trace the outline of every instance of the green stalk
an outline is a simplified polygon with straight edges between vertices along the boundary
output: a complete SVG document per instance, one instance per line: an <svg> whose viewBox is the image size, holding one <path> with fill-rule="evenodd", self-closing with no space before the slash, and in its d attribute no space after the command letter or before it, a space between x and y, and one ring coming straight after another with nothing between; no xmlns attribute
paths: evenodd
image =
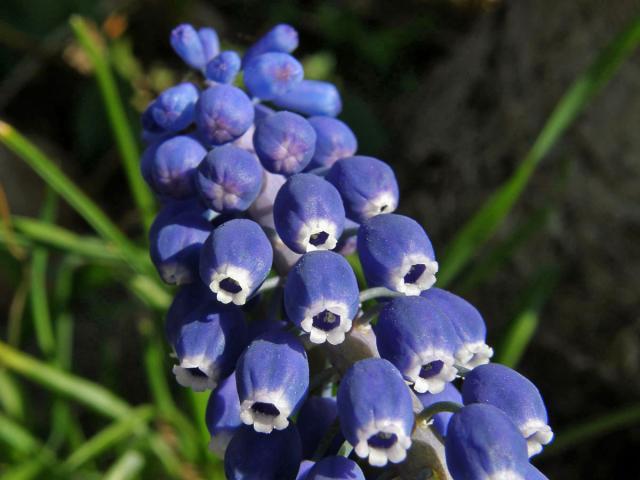
<svg viewBox="0 0 640 480"><path fill-rule="evenodd" d="M121 99L109 63L108 54L96 30L91 28L87 21L79 16L73 16L70 21L71 26L78 41L93 65L98 85L117 146L120 152L123 166L134 200L142 216L147 231L153 220L155 208L155 201L142 178L139 169L139 151Z"/></svg>
<svg viewBox="0 0 640 480"><path fill-rule="evenodd" d="M55 191L91 225L101 237L112 243L118 254L137 271L151 273L149 264L145 257L139 255L139 249L117 228L100 208L84 193L39 149L7 123L0 121L0 142L2 143L24 161Z"/></svg>
<svg viewBox="0 0 640 480"><path fill-rule="evenodd" d="M139 473L141 472L145 465L146 461L143 455L141 455L137 450L128 450L116 461L106 473L103 480L125 480L137 478Z"/></svg>
<svg viewBox="0 0 640 480"><path fill-rule="evenodd" d="M147 423L154 417L154 408L150 406L143 406L135 409L127 416L111 424L86 441L83 445L72 453L65 461L62 466L62 469L67 475L78 469L91 460L97 457L107 451L119 445L133 436L144 434L148 433Z"/></svg>
<svg viewBox="0 0 640 480"><path fill-rule="evenodd" d="M607 83L623 62L635 49L640 41L640 17L636 17L626 29L621 33L601 52L588 70L578 78L564 95L551 114L533 145L512 176L489 198L475 215L467 222L449 245L445 252L438 278L438 286L445 288L462 270L485 242L495 233L520 197L538 165L578 116Z"/></svg>
<svg viewBox="0 0 640 480"><path fill-rule="evenodd" d="M68 397L80 403L97 412L109 417L118 418L128 415L132 408L123 400L117 397L106 388L84 379L60 370L36 359L0 341L0 365L10 369L52 391Z"/></svg>

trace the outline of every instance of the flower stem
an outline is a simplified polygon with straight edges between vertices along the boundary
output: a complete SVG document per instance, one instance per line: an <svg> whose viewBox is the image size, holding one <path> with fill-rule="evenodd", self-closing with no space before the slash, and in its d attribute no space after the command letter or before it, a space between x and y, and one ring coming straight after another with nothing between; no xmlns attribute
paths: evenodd
<svg viewBox="0 0 640 480"><path fill-rule="evenodd" d="M424 409L418 414L416 416L416 425L428 422L432 417L438 413L446 412L457 413L464 407L456 402L444 401L442 402L438 402L429 406Z"/></svg>
<svg viewBox="0 0 640 480"><path fill-rule="evenodd" d="M360 294L360 302L363 303L369 300L381 297L396 297L404 295L398 292L393 291L384 287L374 287L363 291Z"/></svg>

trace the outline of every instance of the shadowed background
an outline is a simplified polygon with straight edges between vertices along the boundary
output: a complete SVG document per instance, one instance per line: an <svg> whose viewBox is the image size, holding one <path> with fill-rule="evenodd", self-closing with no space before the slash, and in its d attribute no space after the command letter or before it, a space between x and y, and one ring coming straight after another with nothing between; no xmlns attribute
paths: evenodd
<svg viewBox="0 0 640 480"><path fill-rule="evenodd" d="M131 198L89 59L73 38L67 19L74 13L91 18L108 44L117 83L132 124L138 129L137 116L155 94L183 77L185 70L168 45L168 33L180 21L215 27L225 45L244 47L274 23L289 22L300 31L301 45L296 55L303 59L307 76L335 81L343 94L343 118L358 136L360 153L381 157L396 170L401 190L400 212L414 216L428 230L438 255L470 217L514 173L565 91L640 10L637 0L606 2L600 0L442 1L176 1L4 0L0 5L0 116L59 162L59 166L134 240L146 236ZM513 363L542 390L559 441L533 462L551 478L634 478L640 475L635 456L640 440L640 381L640 318L638 314L640 255L640 134L640 54L634 53L543 159L522 197L495 234L447 286L472 301L484 315L499 358ZM103 268L79 266L67 296L68 314L74 318L71 371L99 383L134 405L149 401L149 389L142 358L151 321L149 311ZM0 245L0 300L2 339L37 355L30 319L32 314L30 257ZM44 183L10 152L0 147L0 185L4 192L0 214L43 216ZM57 400L28 382L19 382L26 399L26 428L41 439L50 436L50 410ZM57 223L76 232L93 232L62 200L54 210ZM89 437L104 425L82 407L70 410ZM55 253L50 256L45 285L55 292L63 256ZM509 332L525 340L525 353L500 348ZM198 479L207 471L187 463L177 476ZM106 468L116 455L96 459L96 469ZM0 468L20 460L2 452ZM572 429L590 419L601 419L584 430Z"/></svg>

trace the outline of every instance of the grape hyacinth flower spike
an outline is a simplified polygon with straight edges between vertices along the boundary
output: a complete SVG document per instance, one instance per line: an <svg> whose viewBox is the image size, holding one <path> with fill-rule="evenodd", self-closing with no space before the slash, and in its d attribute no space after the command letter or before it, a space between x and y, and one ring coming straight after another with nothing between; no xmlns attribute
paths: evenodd
<svg viewBox="0 0 640 480"><path fill-rule="evenodd" d="M271 268L273 257L273 252L268 239L260 226L251 220L243 219L233 219L224 223L215 229L207 239L201 250L199 271L201 279L216 295L218 301L225 304L232 302L237 305L244 305L249 297L262 283L266 278Z"/></svg>
<svg viewBox="0 0 640 480"><path fill-rule="evenodd" d="M384 466L389 461L396 463L402 462L406 457L406 453L411 445L411 433L414 422L414 417L410 393L400 374L393 365L386 360L378 358L371 358L355 362L344 376L339 386L337 397L341 431L348 442L353 445L357 455L362 458L368 458L369 463L374 466Z"/></svg>
<svg viewBox="0 0 640 480"><path fill-rule="evenodd" d="M326 341L333 345L342 343L347 332L351 329L352 321L358 311L359 299L359 290L355 274L346 259L337 253L326 251L317 251L304 254L288 274L284 292L285 308L289 319L297 326L310 335L310 342L315 343L322 343Z"/></svg>
<svg viewBox="0 0 640 480"><path fill-rule="evenodd" d="M457 388L451 383L446 383L443 391L439 393L427 393L417 394L418 397L423 407L426 408L434 404L441 402L451 402L459 404L463 403L461 394ZM437 413L432 417L432 425L442 437L446 437L448 425L453 415L453 413L445 411Z"/></svg>
<svg viewBox="0 0 640 480"><path fill-rule="evenodd" d="M296 424L301 438L302 444L303 457L308 459L312 458L324 436L330 431L331 427L338 416L336 398L330 397L310 396L302 406L299 412ZM337 434L328 447L325 454L337 454L344 440L341 434Z"/></svg>
<svg viewBox="0 0 640 480"><path fill-rule="evenodd" d="M238 54L233 51L223 51L211 60L206 67L206 76L208 80L219 83L228 84L232 83L235 79L240 70L241 64L241 60Z"/></svg>
<svg viewBox="0 0 640 480"><path fill-rule="evenodd" d="M236 375L238 393L241 406L240 419L247 425L252 425L256 432L270 433L274 430L284 430L289 424L289 417L297 412L306 397L309 384L309 367L306 352L297 338L290 333L280 330L271 330L254 340L244 352L238 361Z"/></svg>
<svg viewBox="0 0 640 480"><path fill-rule="evenodd" d="M405 296L392 299L384 307L380 313L378 322L374 328L376 334L377 346L381 356L395 365L406 380L412 384L414 390L419 393L439 393L444 390L445 384L455 379L457 372L454 355L459 343L453 327L449 320L431 307L428 301L421 297L410 297Z"/></svg>
<svg viewBox="0 0 640 480"><path fill-rule="evenodd" d="M269 115L257 124L253 139L255 151L265 169L271 172L289 176L302 171L310 162L315 150L316 134L310 123L302 116L286 111L282 111Z"/></svg>
<svg viewBox="0 0 640 480"><path fill-rule="evenodd" d="M309 116L324 116L335 117L342 111L342 103L340 95L336 87L332 83L315 80L302 80L289 91L282 95L272 99L273 104L280 108L292 111Z"/></svg>
<svg viewBox="0 0 640 480"><path fill-rule="evenodd" d="M298 174L289 178L285 184L280 188L274 202L274 219L276 231L284 243L293 251L299 253L311 252L317 250L331 250L336 247L339 238L344 230L345 216L344 208L339 193L331 184L321 177L311 174Z"/></svg>
<svg viewBox="0 0 640 480"><path fill-rule="evenodd" d="M343 122L335 118L323 116L315 116L308 119L309 122L315 130L317 138L316 140L315 151L307 170L324 167L330 167L337 161L343 158L350 157L355 154L358 146L356 137L350 128Z"/></svg>
<svg viewBox="0 0 640 480"><path fill-rule="evenodd" d="M151 259L163 281L169 284L180 285L193 282L198 279L198 264L201 248L211 231L213 226L202 216L202 211L192 208L193 202L189 201L169 203L162 208L151 226L149 234L150 250Z"/></svg>
<svg viewBox="0 0 640 480"><path fill-rule="evenodd" d="M181 310L184 305L179 308L174 308L172 315L167 317L167 322L177 322L166 327L173 339L172 344L179 362L173 369L176 379L180 385L191 388L195 391L202 391L215 388L221 378L225 378L232 372L238 358L246 345L247 329L243 312L238 309L226 307L212 299L208 295L191 305L188 310L183 310L181 314L175 310Z"/></svg>
<svg viewBox="0 0 640 480"><path fill-rule="evenodd" d="M260 38L251 46L247 50L243 58L243 66L247 64L251 59L259 55L270 52L292 53L298 46L299 42L298 33L292 26L285 24L279 24L274 27L268 32Z"/></svg>
<svg viewBox="0 0 640 480"><path fill-rule="evenodd" d="M193 181L193 176L196 169L207 154L205 149L195 138L180 135L168 139L161 143L153 152L153 156L148 166L148 172L150 179L149 185L157 195L165 198L184 199L193 195L195 191Z"/></svg>
<svg viewBox="0 0 640 480"><path fill-rule="evenodd" d="M338 160L328 172L326 179L334 185L342 197L347 217L356 222L361 223L376 215L384 213L392 213L397 208L399 199L399 189L393 170L385 163L373 157L361 156L355 156Z"/></svg>
<svg viewBox="0 0 640 480"><path fill-rule="evenodd" d="M528 462L526 443L513 423L501 410L490 405L473 404L465 407L453 416L449 424L445 444L447 466L455 480L524 480Z"/></svg>
<svg viewBox="0 0 640 480"><path fill-rule="evenodd" d="M211 394L208 401L205 416L206 425L211 436L211 440L209 445L209 449L220 457L224 457L225 452L228 445L235 432L239 429L242 424L240 417L240 404L237 390L235 372L221 382L218 386Z"/></svg>
<svg viewBox="0 0 640 480"><path fill-rule="evenodd" d="M243 91L231 85L219 84L208 88L202 92L196 105L195 119L198 131L206 141L213 145L221 145L239 138L252 126L254 119L254 107L251 101Z"/></svg>
<svg viewBox="0 0 640 480"><path fill-rule="evenodd" d="M460 345L455 354L457 364L466 369L470 370L480 365L488 363L493 354L493 349L486 342L486 325L481 315L475 307L461 297L442 289L432 288L420 294L429 301L434 309L440 312L450 320L460 341Z"/></svg>
<svg viewBox="0 0 640 480"><path fill-rule="evenodd" d="M365 480L364 474L360 468L353 460L340 456L330 456L318 461L309 471L304 480Z"/></svg>
<svg viewBox="0 0 640 480"><path fill-rule="evenodd" d="M289 425L289 427L281 431L275 431L268 435L256 432L250 427L243 426L232 438L227 448L224 459L224 469L227 480L295 480L301 461L301 448L299 436L295 425Z"/></svg>
<svg viewBox="0 0 640 480"><path fill-rule="evenodd" d="M522 435L526 440L529 457L541 452L544 445L550 443L553 438L553 433L548 423L547 411L543 400L536 386L522 375L508 367L495 363L478 366L466 375L462 390L462 395L465 404L478 403L493 405L506 413L520 431Z"/></svg>
<svg viewBox="0 0 640 480"><path fill-rule="evenodd" d="M423 228L415 221L408 217L396 214L376 215L360 225L358 233L358 252L366 279L370 286L383 286L400 293L408 295L418 295L423 291L428 289L435 283L438 266L433 248L430 240Z"/></svg>
<svg viewBox="0 0 640 480"><path fill-rule="evenodd" d="M209 152L198 167L195 177L195 184L200 197L209 208L221 213L235 213L248 209L260 192L263 174L263 170L257 158L252 154L240 148L228 144L215 148Z"/></svg>
<svg viewBox="0 0 640 480"><path fill-rule="evenodd" d="M169 88L162 92L150 106L150 112L156 125L166 131L177 132L185 129L194 121L195 115L195 107L199 94L197 88L191 83L186 82Z"/></svg>
<svg viewBox="0 0 640 480"><path fill-rule="evenodd" d="M270 100L275 97L284 94L290 90L303 79L304 73L302 65L293 57L286 53L271 52L255 56L245 64L243 78L247 89L253 97L259 98L263 100Z"/></svg>

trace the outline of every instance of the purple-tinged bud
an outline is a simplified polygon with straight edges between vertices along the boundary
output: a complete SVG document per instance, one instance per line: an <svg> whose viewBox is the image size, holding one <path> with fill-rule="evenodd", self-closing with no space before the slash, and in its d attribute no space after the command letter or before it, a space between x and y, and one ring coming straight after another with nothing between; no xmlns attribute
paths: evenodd
<svg viewBox="0 0 640 480"><path fill-rule="evenodd" d="M162 208L151 226L149 234L150 248L150 256L163 281L169 284L180 285L197 281L200 249L212 230L211 224L202 216L202 212L192 208L193 201L186 201L182 202L171 202Z"/></svg>
<svg viewBox="0 0 640 480"><path fill-rule="evenodd" d="M424 408L430 407L432 405L441 402L452 402L462 404L462 396L456 387L450 383L446 383L443 391L439 393L428 393L416 394ZM449 422L453 415L451 412L441 412L433 415L433 426L442 437L446 437L447 430Z"/></svg>
<svg viewBox="0 0 640 480"><path fill-rule="evenodd" d="M170 345L175 345L179 334L179 330L184 318L190 315L193 311L195 306L207 304L215 301L215 295L201 282L198 281L181 286L174 297L172 302L167 312L165 324L165 334L167 341Z"/></svg>
<svg viewBox="0 0 640 480"><path fill-rule="evenodd" d="M528 462L526 443L516 427L506 415L499 409L490 405L475 404L465 407L459 412L454 415L449 424L445 444L446 459L448 468L453 478L457 480L524 480Z"/></svg>
<svg viewBox="0 0 640 480"><path fill-rule="evenodd" d="M218 35L214 29L205 27L198 30L198 36L200 40L202 46L204 58L204 63L201 69L217 55L220 51L220 47Z"/></svg>
<svg viewBox="0 0 640 480"><path fill-rule="evenodd" d="M529 464L526 469L525 476L525 480L550 480L546 476L535 467L533 465Z"/></svg>
<svg viewBox="0 0 640 480"><path fill-rule="evenodd" d="M312 458L320 443L330 429L337 416L337 407L336 398L328 397L310 396L303 405L298 415L296 424L299 431L302 443L303 458ZM327 449L326 454L330 455L337 454L344 440L341 434L337 434Z"/></svg>
<svg viewBox="0 0 640 480"><path fill-rule="evenodd" d="M285 184L279 190L274 203L274 219L276 231L284 243L294 252L303 253L319 250L330 250L335 248L344 228L345 217L344 208L339 194L335 187L321 177L311 174L298 174L289 178Z"/></svg>
<svg viewBox="0 0 640 480"><path fill-rule="evenodd" d="M209 207L218 212L225 213L235 213L248 209L260 192L263 173L262 167L255 155L230 144L215 148L209 152L199 166L195 178L195 184L202 200Z"/></svg>
<svg viewBox="0 0 640 480"><path fill-rule="evenodd" d="M280 108L297 112L304 115L311 116L324 116L335 117L342 111L342 103L340 95L336 87L332 83L314 80L303 80L285 94L277 97L272 100L273 104Z"/></svg>
<svg viewBox="0 0 640 480"><path fill-rule="evenodd" d="M226 307L214 300L206 300L192 306L191 310L183 316L168 316L168 320L179 322L175 325L167 325L167 330L175 333L173 345L179 363L172 368L177 381L180 385L191 388L195 391L202 391L215 388L220 380L231 373L242 351L246 345L247 329L243 312L239 309Z"/></svg>
<svg viewBox="0 0 640 480"><path fill-rule="evenodd" d="M432 245L426 233L420 225L411 218L395 214L386 214L373 217L361 224L358 233L358 252L368 284L372 286L383 286L406 295L418 295L429 288L435 283L438 267Z"/></svg>
<svg viewBox="0 0 640 480"><path fill-rule="evenodd" d="M529 457L541 452L544 445L550 443L553 437L553 433L549 425L546 407L539 391L535 385L522 375L508 367L494 363L479 366L467 374L462 389L463 400L466 405L474 403L490 404L502 410L517 427L526 440Z"/></svg>
<svg viewBox="0 0 640 480"><path fill-rule="evenodd" d="M200 38L197 31L189 24L181 24L172 31L170 37L170 44L174 50L186 64L195 69L201 70L206 64L205 52Z"/></svg>
<svg viewBox="0 0 640 480"><path fill-rule="evenodd" d="M291 425L283 431L275 431L268 435L256 432L252 428L244 426L239 429L232 439L227 448L224 460L224 467L226 478L230 480L295 480L301 461L301 452L300 439L295 425Z"/></svg>
<svg viewBox="0 0 640 480"><path fill-rule="evenodd" d="M252 425L256 432L271 433L273 429L284 430L289 424L289 417L297 412L306 397L309 385L309 367L306 353L299 340L293 334L280 330L271 330L252 342L239 359L237 364L236 375L239 398L241 403L240 419L247 425Z"/></svg>
<svg viewBox="0 0 640 480"><path fill-rule="evenodd" d="M486 324L477 309L463 298L445 290L437 288L432 288L420 294L431 303L433 309L437 309L450 320L460 341L460 345L455 355L457 364L470 370L480 365L488 363L493 354L493 349L486 344Z"/></svg>
<svg viewBox="0 0 640 480"><path fill-rule="evenodd" d="M428 301L421 297L410 297L404 296L394 298L386 304L380 313L378 321L374 329L377 341L377 347L381 356L396 366L406 380L413 384L413 389L419 393L438 393L444 390L445 384L455 379L457 372L455 365L454 353L459 343L452 325L447 318L432 308Z"/></svg>
<svg viewBox="0 0 640 480"><path fill-rule="evenodd" d="M181 199L192 196L195 192L193 176L196 169L207 153L204 147L196 140L188 136L179 135L168 139L158 145L149 166L149 172L151 180L150 185L158 195Z"/></svg>
<svg viewBox="0 0 640 480"><path fill-rule="evenodd" d="M316 463L310 460L303 460L300 464L300 466L295 480L306 480L306 478L308 474L311 469L315 464Z"/></svg>
<svg viewBox="0 0 640 480"><path fill-rule="evenodd" d="M271 268L273 257L272 249L268 239L259 225L250 220L242 219L234 219L226 222L214 230L202 247L200 258L200 276L202 280L216 295L218 301L226 304L232 302L237 305L244 305L249 297L262 283L266 278Z"/></svg>
<svg viewBox="0 0 640 480"><path fill-rule="evenodd" d="M288 274L284 292L285 310L290 321L310 335L310 342L318 344L327 342L333 345L343 343L346 334L351 328L353 319L358 312L359 300L359 289L355 275L347 260L339 254L328 251L318 251L304 254Z"/></svg>
<svg viewBox="0 0 640 480"><path fill-rule="evenodd" d="M213 58L206 66L206 78L212 81L225 84L229 84L233 82L239 72L241 65L241 61L239 55L234 51L223 51Z"/></svg>
<svg viewBox="0 0 640 480"><path fill-rule="evenodd" d="M399 199L399 191L397 181L393 170L385 163L373 157L361 156L355 156L341 159L332 166L325 178L336 187L342 197L347 217L357 222L361 223L374 216L381 214L392 213L397 207Z"/></svg>
<svg viewBox="0 0 640 480"><path fill-rule="evenodd" d="M309 122L315 130L317 137L314 155L306 170L315 168L326 167L330 167L338 160L354 155L358 146L356 137L350 128L343 122L337 119L325 116L315 116L308 119Z"/></svg>
<svg viewBox="0 0 640 480"><path fill-rule="evenodd" d="M303 80L304 72L302 65L293 57L286 53L270 52L255 57L246 63L244 70L244 82L247 89L253 97L259 98L263 100L270 100L275 97L285 94Z"/></svg>
<svg viewBox="0 0 640 480"><path fill-rule="evenodd" d="M246 52L243 58L243 67L253 58L259 55L269 52L277 52L290 53L298 47L299 40L297 31L289 25L285 24L278 24L254 43Z"/></svg>
<svg viewBox="0 0 640 480"><path fill-rule="evenodd" d="M209 449L223 459L227 447L234 434L242 424L240 417L240 404L237 390L235 372L228 377L220 382L218 386L210 395L207 406L205 416L206 425L211 436L211 440L209 444Z"/></svg>
<svg viewBox="0 0 640 480"><path fill-rule="evenodd" d="M310 470L305 478L307 480L365 480L364 474L360 468L353 460L340 456L330 456L318 461Z"/></svg>
<svg viewBox="0 0 640 480"><path fill-rule="evenodd" d="M182 83L167 89L160 94L150 107L150 111L156 124L161 128L168 131L175 132L186 129L194 120L195 116L195 107L199 94L197 88L191 83Z"/></svg>
<svg viewBox="0 0 640 480"><path fill-rule="evenodd" d="M243 91L231 85L220 84L208 88L202 92L196 106L196 124L201 135L213 145L221 145L232 141L242 136L251 126L254 120L254 107L251 101Z"/></svg>
<svg viewBox="0 0 640 480"><path fill-rule="evenodd" d="M341 430L347 441L353 445L357 455L368 460L372 466L384 466L389 461L396 463L402 462L406 457L407 451L411 445L411 434L414 422L414 417L410 392L400 374L390 362L379 358L371 358L356 362L346 373L341 382L338 390L337 399Z"/></svg>
<svg viewBox="0 0 640 480"><path fill-rule="evenodd" d="M275 225L273 215L274 202L278 192L282 186L286 182L287 178L281 175L271 173L263 169L263 174L262 187L260 192L253 204L249 207L248 212L251 218L262 226L271 229L275 229Z"/></svg>
<svg viewBox="0 0 640 480"><path fill-rule="evenodd" d="M254 136L254 148L265 169L273 173L277 173L287 176L300 172L308 165L314 153L316 138L315 131L308 121L299 115L290 112L282 111L270 115L257 124Z"/></svg>

